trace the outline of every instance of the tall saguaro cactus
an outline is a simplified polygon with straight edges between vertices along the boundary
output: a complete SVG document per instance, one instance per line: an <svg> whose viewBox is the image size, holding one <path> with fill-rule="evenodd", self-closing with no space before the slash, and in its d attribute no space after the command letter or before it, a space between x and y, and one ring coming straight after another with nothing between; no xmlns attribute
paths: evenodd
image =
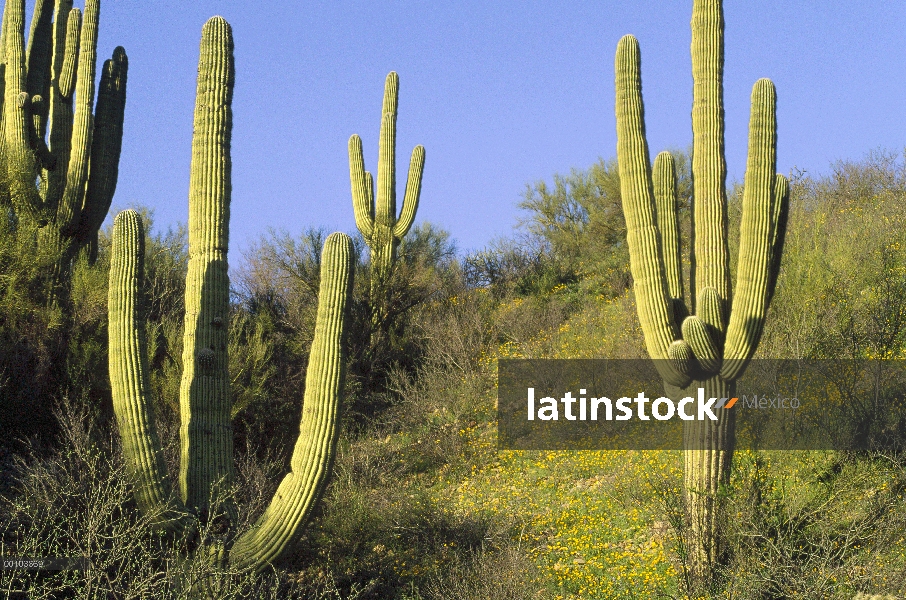
<svg viewBox="0 0 906 600"><path fill-rule="evenodd" d="M396 125L398 101L399 78L396 72L390 72L386 78L380 132L380 136L377 193L375 198L372 174L365 172L361 138L354 133L349 141L350 176L356 225L368 244L371 254L372 276L380 280L387 275L394 260L399 243L412 226L418 206L425 155L424 147L419 145L414 148L411 157L402 209L397 218L396 191Z"/></svg>
<svg viewBox="0 0 906 600"><path fill-rule="evenodd" d="M229 378L227 354L227 324L229 317L229 286L227 262L231 184L230 140L232 125L231 105L234 81L233 41L230 28L224 19L211 19L204 27L200 48L196 97L189 196L189 257L185 301L186 310L183 344L183 374L180 391L182 457L179 482L181 495L190 507L201 508L206 505L212 484L223 478L230 482L233 476Z"/></svg>
<svg viewBox="0 0 906 600"><path fill-rule="evenodd" d="M229 485L233 477L227 349L228 297L227 255L230 190L230 161L231 101L234 76L232 34L227 21L215 16L204 24L196 101L190 193L190 260L186 289L184 371L181 393L181 462L178 497L172 497L149 404L147 351L142 306L143 233L140 218L134 211L123 211L115 219L109 289L110 372L115 409L127 464L138 480L136 501L143 510L152 512L167 529L185 532L197 519L219 519L230 532L229 510L217 515L209 504L214 485ZM347 306L351 295L354 257L351 239L335 232L324 242L319 302L307 376L300 433L291 460L291 472L284 478L265 513L251 530L230 541L229 563L245 568L261 569L282 554L302 530L319 499L332 466L339 429L339 410L345 362L344 340L347 323Z"/></svg>
<svg viewBox="0 0 906 600"><path fill-rule="evenodd" d="M629 34L620 40L616 54L616 110L621 190L637 307L648 350L663 378L668 394L687 395L684 389L704 388L706 397L734 397L736 381L743 373L758 344L779 268L788 210L788 182L776 171L776 96L771 80L760 79L753 88L736 289L730 287L722 85L724 27L721 0L694 0L692 23L693 103L693 245L689 305L684 298L681 254L677 223L676 176L672 157L667 153L658 154L652 173L645 134L641 89L640 52L637 40ZM685 489L693 539L691 553L694 574L705 579L720 559L719 488L728 483L735 438L733 409L718 409L718 421L687 421L684 436Z"/></svg>
<svg viewBox="0 0 906 600"><path fill-rule="evenodd" d="M94 113L99 0L86 0L84 14L69 0L36 0L27 47L24 48L24 0L7 0L4 9L0 50L2 54L2 136L0 146L0 206L11 206L16 216L15 225L4 229L8 236L29 222L39 227L38 250L49 260L50 300L55 301L65 290L72 260L80 249L86 249L92 262L96 256L98 231L109 209L116 187L123 129L128 61L122 46L104 64Z"/></svg>

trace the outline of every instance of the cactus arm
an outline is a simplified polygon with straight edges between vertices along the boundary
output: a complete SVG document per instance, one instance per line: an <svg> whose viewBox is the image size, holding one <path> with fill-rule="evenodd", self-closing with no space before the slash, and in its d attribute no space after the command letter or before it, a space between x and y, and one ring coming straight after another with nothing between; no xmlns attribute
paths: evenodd
<svg viewBox="0 0 906 600"><path fill-rule="evenodd" d="M50 76L49 82L51 90L59 79L65 57L66 43L66 39L68 32L68 20L70 12L73 8L73 4L72 0L56 0L54 7L52 47L51 53Z"/></svg>
<svg viewBox="0 0 906 600"><path fill-rule="evenodd" d="M672 155L668 152L661 152L656 157L652 173L653 185L657 211L657 227L661 237L663 255L669 295L675 306L684 300L679 229L677 217L678 208L677 199L677 183L675 161Z"/></svg>
<svg viewBox="0 0 906 600"><path fill-rule="evenodd" d="M99 0L86 0L80 38L78 64L75 88L75 107L72 133L71 150L66 181L62 199L58 208L57 225L65 235L70 235L78 225L84 198L93 133L93 109L95 90L95 80L99 11Z"/></svg>
<svg viewBox="0 0 906 600"><path fill-rule="evenodd" d="M69 98L75 90L78 67L80 60L80 52L83 16L79 9L74 8L69 11L66 23L66 34L64 42L64 53L58 80L58 89L61 96Z"/></svg>
<svg viewBox="0 0 906 600"><path fill-rule="evenodd" d="M386 78L381 120L379 150L379 157L375 211L375 223L385 227L391 227L395 220L396 216L395 154L396 130L399 78L396 72L390 72Z"/></svg>
<svg viewBox="0 0 906 600"><path fill-rule="evenodd" d="M181 443L180 494L187 506L204 514L213 485L219 482L229 486L233 475L229 380L227 350L227 326L229 315L229 286L227 262L229 207L231 188L230 136L232 125L231 103L234 80L233 39L229 24L222 17L211 17L204 26L201 39L192 149L189 202L189 263L186 283L183 373L180 391L181 421Z"/></svg>
<svg viewBox="0 0 906 600"><path fill-rule="evenodd" d="M85 243L100 228L111 205L117 182L119 160L121 151L126 92L128 61L125 51L121 46L114 49L113 58L105 61L98 97L87 188L79 229L79 241Z"/></svg>
<svg viewBox="0 0 906 600"><path fill-rule="evenodd" d="M698 295L697 307L697 316L702 320L718 347L722 347L722 343L726 324L723 318L722 304L719 295L715 289L709 287L701 290Z"/></svg>
<svg viewBox="0 0 906 600"><path fill-rule="evenodd" d="M158 524L171 531L179 531L184 525L185 511L173 497L166 474L166 470L149 400L148 362L145 321L141 312L143 288L144 234L141 219L135 211L128 210L117 215L113 229L108 297L109 329L109 366L114 412L121 437L124 457L131 475L136 479L135 498L140 509L147 514L156 516Z"/></svg>
<svg viewBox="0 0 906 600"><path fill-rule="evenodd" d="M43 140L46 124L50 77L50 67L52 56L52 42L53 32L52 19L54 11L54 0L36 0L30 30L26 55L27 75L26 90L31 97L39 96L45 99L45 103L41 106L41 110L33 110L37 137Z"/></svg>
<svg viewBox="0 0 906 600"><path fill-rule="evenodd" d="M71 108L71 96L75 86L75 74L77 69L81 28L81 10L71 7L71 2L58 2L55 27L54 54L50 97L49 132L49 149L56 160L56 169L42 172L44 199L50 213L54 214L63 195L68 171L73 123L73 114Z"/></svg>
<svg viewBox="0 0 906 600"><path fill-rule="evenodd" d="M695 230L693 291L712 286L724 301L730 298L729 259L725 186L726 168L724 149L724 120L722 75L724 55L724 22L720 0L699 0L693 3L691 56L693 72L693 158L692 165L694 194L693 221Z"/></svg>
<svg viewBox="0 0 906 600"><path fill-rule="evenodd" d="M712 375L720 371L721 363L721 353L712 336L706 323L700 317L692 315L685 318L682 325L682 338L687 341L705 374Z"/></svg>
<svg viewBox="0 0 906 600"><path fill-rule="evenodd" d="M773 234L773 213L772 200L776 176L776 92L770 80L761 79L753 86L749 142L749 152L744 192L739 261L736 286L727 334L721 377L730 381L740 376L756 348L765 320L773 255L771 245Z"/></svg>
<svg viewBox="0 0 906 600"><path fill-rule="evenodd" d="M31 147L31 101L25 89L26 81L24 50L24 0L10 0L6 2L4 13L5 35L5 56L4 129L7 175L10 194L16 209L38 220L43 219L42 212L43 205L42 200L35 187L35 162Z"/></svg>
<svg viewBox="0 0 906 600"><path fill-rule="evenodd" d="M316 326L308 366L300 432L291 460L291 471L280 484L270 504L254 528L240 537L232 548L230 562L240 566L260 569L281 556L302 531L323 491L332 466L339 429L339 417L345 360L344 339L348 321L346 315L353 284L354 253L351 240L343 234L335 233L327 238L324 247Z"/></svg>
<svg viewBox="0 0 906 600"><path fill-rule="evenodd" d="M668 349L677 337L667 294L667 282L663 267L660 236L655 218L655 203L650 174L647 143L644 131L644 112L641 93L640 54L637 40L628 34L619 41L616 56L616 88L617 150L621 184L621 194L627 229L627 235L637 308L648 351L663 376L674 385L684 387L689 380L667 368ZM675 356L682 357L688 355L683 352Z"/></svg>
<svg viewBox="0 0 906 600"><path fill-rule="evenodd" d="M368 185L366 179L361 138L354 133L349 140L348 146L350 166L350 178L356 226L366 241L370 240L373 231L374 213L374 207L372 196L368 191Z"/></svg>
<svg viewBox="0 0 906 600"><path fill-rule="evenodd" d="M696 374L698 370L697 362L691 346L684 339L674 340L669 346L666 353L668 361L655 361L655 365L660 374L664 377L668 385L674 385L671 381L677 381L686 385Z"/></svg>
<svg viewBox="0 0 906 600"><path fill-rule="evenodd" d="M782 174L777 174L775 180L774 195L773 193L774 203L772 207L773 221L771 247L772 253L767 304L769 305L775 291L785 239L789 208L789 182Z"/></svg>
<svg viewBox="0 0 906 600"><path fill-rule="evenodd" d="M31 96L31 105L30 110L32 125L30 132L30 144L35 153L35 157L42 170L54 170L56 163L55 157L50 152L42 134L42 130L46 121L45 115L46 111L46 103L44 98L39 95Z"/></svg>
<svg viewBox="0 0 906 600"><path fill-rule="evenodd" d="M372 174L366 170L365 175L366 191L368 204L372 207L372 219L373 217L374 195L374 182Z"/></svg>
<svg viewBox="0 0 906 600"><path fill-rule="evenodd" d="M418 205L425 157L425 151L423 146L419 145L413 149L408 174L405 194L401 213L393 229L393 236L399 240L406 235L413 224Z"/></svg>

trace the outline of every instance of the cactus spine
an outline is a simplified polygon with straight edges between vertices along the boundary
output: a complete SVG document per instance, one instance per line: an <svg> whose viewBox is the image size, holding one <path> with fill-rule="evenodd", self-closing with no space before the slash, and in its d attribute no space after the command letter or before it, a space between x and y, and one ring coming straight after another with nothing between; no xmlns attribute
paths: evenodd
<svg viewBox="0 0 906 600"><path fill-rule="evenodd" d="M399 78L396 72L390 72L386 78L381 121L377 191L375 199L372 175L365 171L361 138L354 133L349 141L350 176L356 225L371 250L372 277L380 281L388 275L395 258L400 241L412 226L418 206L425 155L424 147L419 145L414 148L411 157L402 210L397 218L395 157L396 151L396 127L398 100Z"/></svg>
<svg viewBox="0 0 906 600"><path fill-rule="evenodd" d="M776 170L776 97L772 81L762 78L753 87L739 257L735 290L730 287L722 102L723 16L720 0L694 0L692 23L693 103L693 232L690 308L684 300L673 159L662 152L650 169L641 91L640 52L637 40L629 34L620 40L616 54L616 111L621 189L638 314L649 352L665 382L668 394L686 395L682 390L703 387L707 397L733 397L736 383L756 350L778 273L788 208L788 183ZM718 488L728 483L735 437L735 412L719 408L718 421L687 421L684 436L685 487L693 539L691 554L694 574L704 581L721 558Z"/></svg>
<svg viewBox="0 0 906 600"><path fill-rule="evenodd" d="M232 482L232 433L229 415L230 401L226 351L229 290L227 259L230 177L231 96L234 77L232 33L227 21L215 16L205 24L202 35L194 129L190 193L190 262L186 290L184 373L181 389L181 463L178 498L173 498L166 476L148 397L148 363L144 324L141 314L143 241L141 220L134 211L123 211L115 219L109 289L110 372L115 408L126 460L138 483L136 498L140 508L156 516L159 523L171 531L191 534L193 519L219 519L230 533L230 507L216 516L208 502L214 485ZM260 570L281 555L299 535L319 499L332 466L339 429L339 409L345 365L344 344L349 299L352 293L354 256L351 239L336 232L326 239L322 256L320 292L313 345L310 355L300 433L291 461L291 472L284 478L265 513L251 530L237 537L225 557L237 567Z"/></svg>
<svg viewBox="0 0 906 600"><path fill-rule="evenodd" d="M0 205L11 205L21 228L23 219L40 227L38 250L50 261L49 294L52 303L65 293L71 263L77 252L84 247L92 260L96 256L97 233L109 209L115 190L122 137L128 63L125 51L119 46L103 66L96 110L93 114L100 0L86 0L84 15L72 5L72 0L36 0L27 48L24 52L24 0L6 0L2 32L3 77L1 154L3 175L0 179Z"/></svg>

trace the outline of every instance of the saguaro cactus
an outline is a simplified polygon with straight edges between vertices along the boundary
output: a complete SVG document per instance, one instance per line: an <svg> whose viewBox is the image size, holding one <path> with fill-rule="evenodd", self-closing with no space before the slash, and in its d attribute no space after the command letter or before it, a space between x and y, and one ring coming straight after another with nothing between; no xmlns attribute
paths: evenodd
<svg viewBox="0 0 906 600"><path fill-rule="evenodd" d="M173 497L165 473L148 398L148 364L144 322L141 314L143 243L142 222L135 211L120 212L114 224L109 294L110 370L115 410L128 466L139 482L135 497L141 509L154 513L165 528L185 532L197 519L216 519L219 533L232 531L231 510L216 513L209 504L214 484L229 485L233 477L227 349L228 296L227 255L230 190L230 161L231 99L234 76L232 31L226 21L216 16L204 24L196 101L190 195L190 260L186 289L184 373L181 389L182 451L178 497ZM254 528L227 543L230 564L259 570L282 554L302 530L322 492L333 462L339 429L339 404L342 393L347 305L351 296L354 258L351 239L336 232L325 241L322 260L319 304L307 375L300 434L291 459L291 472L283 479L271 503Z"/></svg>
<svg viewBox="0 0 906 600"><path fill-rule="evenodd" d="M411 157L402 210L398 218L396 212L396 174L395 165L396 143L396 125L398 101L399 78L396 72L390 72L386 79L380 133L377 195L375 200L372 174L365 172L361 138L354 133L349 141L350 176L356 225L368 244L371 254L372 276L379 280L387 275L396 256L397 247L413 223L418 206L425 155L424 147L419 145L414 148Z"/></svg>
<svg viewBox="0 0 906 600"><path fill-rule="evenodd" d="M620 40L616 54L616 110L621 190L637 307L648 350L663 377L668 394L689 395L682 390L703 387L707 397L734 397L735 381L741 376L758 343L780 264L788 207L788 182L776 170L776 97L772 81L761 78L753 88L740 244L735 295L731 295L727 231L726 168L724 154L722 88L723 50L723 14L720 0L694 0L692 23L693 103L693 232L690 307L685 302L677 220L676 177L672 157L667 153L658 154L652 175L645 136L638 41L630 34ZM706 578L720 557L718 488L728 483L735 438L733 409L718 409L719 421L689 421L684 432L685 487L693 539L691 555L694 573Z"/></svg>
<svg viewBox="0 0 906 600"><path fill-rule="evenodd" d="M39 227L38 250L51 261L49 294L52 301L64 292L72 260L81 247L86 249L92 262L96 256L98 230L110 208L116 185L122 137L128 62L122 46L115 49L112 58L104 62L95 113L91 114L95 98L95 78L100 0L86 0L84 14L72 6L72 0L36 0L27 48L24 52L24 0L6 0L0 45L3 59L2 138L0 142L0 206L12 206L19 229L27 220ZM17 228L6 227L7 235Z"/></svg>

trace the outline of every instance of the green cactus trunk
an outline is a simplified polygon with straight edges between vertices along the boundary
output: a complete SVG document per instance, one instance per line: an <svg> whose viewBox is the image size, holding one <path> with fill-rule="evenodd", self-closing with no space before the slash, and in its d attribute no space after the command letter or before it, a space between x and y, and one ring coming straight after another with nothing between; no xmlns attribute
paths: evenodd
<svg viewBox="0 0 906 600"><path fill-rule="evenodd" d="M414 148L411 157L402 210L397 218L396 197L396 128L399 81L398 73L390 72L386 79L380 133L377 196L375 200L372 175L364 169L361 137L354 134L349 141L350 175L354 213L357 227L369 247L371 255L371 302L373 326L377 327L381 321L384 304L384 289L393 267L400 242L412 226L418 206L425 155L424 147L419 145Z"/></svg>
<svg viewBox="0 0 906 600"><path fill-rule="evenodd" d="M223 542L234 535L235 511L228 501L224 506L210 506L216 486L229 486L233 473L227 345L229 310L227 263L230 176L231 97L234 77L232 33L227 21L215 16L205 24L202 35L196 104L190 191L190 262L187 276L183 379L181 388L182 450L178 499L171 494L160 457L160 443L153 425L147 389L148 361L141 307L143 246L140 220L134 210L121 213L115 221L110 278L110 370L115 409L127 464L139 483L135 494L140 508L169 530L190 535L197 521L214 520L215 532L223 534L210 551L239 568L261 570L285 553L301 533L323 491L332 466L339 429L340 403L344 378L347 307L352 293L354 256L352 241L340 232L327 237L322 255L321 284L315 332L308 367L300 433L291 461L291 471L282 481L271 503L254 528L238 536L230 550Z"/></svg>
<svg viewBox="0 0 906 600"><path fill-rule="evenodd" d="M35 4L27 47L24 51L24 0L7 0L4 10L2 44L3 68L2 135L0 139L0 167L5 174L0 185L0 204L11 204L22 232L38 227L37 245L27 249L45 259L46 294L49 304L67 305L71 264L81 248L88 248L88 257L97 255L89 250L110 207L115 190L122 137L128 63L124 49L118 47L103 67L96 111L92 114L95 97L95 76L100 0L86 0L84 16L69 0L38 0ZM4 228L4 235L15 235L15 228ZM22 245L32 243L27 235Z"/></svg>
<svg viewBox="0 0 906 600"><path fill-rule="evenodd" d="M680 397L704 387L709 397L733 397L736 382L756 350L778 274L788 205L788 187L785 177L776 174L776 101L773 83L760 79L753 88L737 282L733 296L730 287L722 107L723 17L720 0L695 0L692 21L692 53L694 88L693 117L693 236L690 305L684 300L673 159L666 153L659 154L651 170L644 125L639 46L634 36L624 36L616 52L616 109L621 189L638 314L648 350L664 380L668 394ZM685 432L685 486L692 540L692 573L699 582L708 581L721 558L720 487L728 484L735 440L735 412L719 408L717 422L687 422Z"/></svg>
<svg viewBox="0 0 906 600"><path fill-rule="evenodd" d="M227 353L227 325L229 318L229 287L227 255L231 181L230 139L232 124L231 103L234 80L233 41L229 25L222 19L212 19L205 25L201 42L194 121L189 199L189 262L186 283L182 382L180 390L182 455L179 486L182 500L194 510L206 513L212 486L218 483L227 487L233 482L231 407Z"/></svg>

